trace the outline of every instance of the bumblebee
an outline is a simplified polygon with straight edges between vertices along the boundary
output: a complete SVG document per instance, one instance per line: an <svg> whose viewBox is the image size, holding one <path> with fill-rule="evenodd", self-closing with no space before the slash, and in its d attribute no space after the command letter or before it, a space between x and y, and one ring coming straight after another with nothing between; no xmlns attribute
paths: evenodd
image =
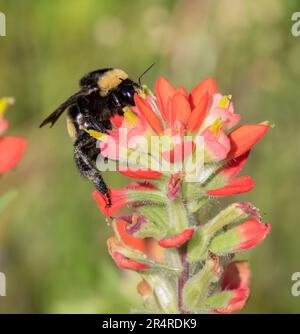
<svg viewBox="0 0 300 334"><path fill-rule="evenodd" d="M96 166L96 160L100 150L96 146L96 139L90 136L86 130L92 130L100 132L104 132L112 128L110 117L114 115L123 115L123 108L127 106L134 106L134 94L140 92L141 88L140 78L153 66L151 65L140 77L137 83L131 80L123 70L111 68L100 69L89 73L82 77L79 82L80 90L71 96L41 123L40 128L49 123L51 128L67 108L67 126L68 132L73 141L75 162L82 176L86 178L92 182L97 190L106 196L108 206L112 205L109 190Z"/></svg>

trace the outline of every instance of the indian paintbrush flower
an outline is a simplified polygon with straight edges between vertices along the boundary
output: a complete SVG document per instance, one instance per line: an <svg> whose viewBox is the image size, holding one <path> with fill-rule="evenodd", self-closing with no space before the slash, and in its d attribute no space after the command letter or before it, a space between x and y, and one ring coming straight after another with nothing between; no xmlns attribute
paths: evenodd
<svg viewBox="0 0 300 334"><path fill-rule="evenodd" d="M7 172L15 167L19 161L22 157L26 147L26 141L24 138L15 136L3 136L4 132L8 129L8 121L4 117L4 113L8 106L14 103L13 98L6 97L0 99L0 175Z"/></svg>
<svg viewBox="0 0 300 334"><path fill-rule="evenodd" d="M211 78L202 81L189 93L182 87L176 89L162 76L156 81L154 94L145 86L143 94L135 95L135 106L124 108L124 115L111 118L114 128L104 133L89 132L100 141L101 156L106 158L105 163L112 163L120 173L135 180L123 188L110 190L112 205L108 206L106 198L99 192L92 193L104 215L111 218L115 236L108 240L109 252L116 264L122 269L130 269L140 273L142 280L137 288L144 302L145 312L172 313L228 313L242 309L250 293L249 286L250 271L246 262L231 262L234 254L261 243L270 231L270 225L262 222L258 209L249 202L237 202L213 215L215 198L244 193L254 189L254 180L248 176L237 176L246 162L253 147L268 131L269 125L265 123L236 126L241 116L235 113L231 95L223 96L218 91L215 81ZM202 212L209 213L203 218ZM151 253L150 248L157 250Z"/></svg>
<svg viewBox="0 0 300 334"><path fill-rule="evenodd" d="M14 99L10 97L4 97L0 99L0 178L3 174L13 170L22 158L27 145L27 141L25 138L17 136L11 136L3 135L8 128L9 124L7 120L4 118L4 114L7 108L14 103ZM15 197L15 191L9 191L2 195L1 193L0 202L0 212L2 212L10 201Z"/></svg>

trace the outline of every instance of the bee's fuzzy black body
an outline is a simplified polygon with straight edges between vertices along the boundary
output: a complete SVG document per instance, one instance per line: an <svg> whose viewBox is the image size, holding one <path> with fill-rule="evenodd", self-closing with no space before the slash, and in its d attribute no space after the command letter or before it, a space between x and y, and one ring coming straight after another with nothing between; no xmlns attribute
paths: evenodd
<svg viewBox="0 0 300 334"><path fill-rule="evenodd" d="M107 68L91 72L82 77L79 83L81 89L63 103L50 115L43 121L40 127L50 123L52 127L57 120L66 109L68 109L67 120L67 125L69 134L74 142L74 156L76 164L81 174L88 179L93 182L96 189L106 196L107 200L107 205L110 206L111 202L109 191L99 171L96 167L96 161L97 157L100 152L96 145L97 140L89 135L85 130L94 130L100 132L106 132L106 130L111 129L110 117L116 114L122 115L124 106L134 106L134 94L140 89L140 85L131 80L124 71L117 69Z"/></svg>

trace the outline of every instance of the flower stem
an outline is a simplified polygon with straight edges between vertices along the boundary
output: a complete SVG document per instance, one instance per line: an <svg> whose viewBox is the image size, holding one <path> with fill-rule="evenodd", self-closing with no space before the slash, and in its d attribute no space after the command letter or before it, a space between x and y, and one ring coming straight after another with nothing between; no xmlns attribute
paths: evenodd
<svg viewBox="0 0 300 334"><path fill-rule="evenodd" d="M189 264L187 260L187 246L183 244L178 250L179 255L183 269L181 274L178 279L178 307L180 314L187 314L187 312L184 308L182 295L184 286L189 276Z"/></svg>

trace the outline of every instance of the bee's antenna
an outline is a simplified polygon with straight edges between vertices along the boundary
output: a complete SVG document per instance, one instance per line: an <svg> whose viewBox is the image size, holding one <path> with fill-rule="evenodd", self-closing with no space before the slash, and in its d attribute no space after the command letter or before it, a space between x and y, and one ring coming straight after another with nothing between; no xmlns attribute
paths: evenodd
<svg viewBox="0 0 300 334"><path fill-rule="evenodd" d="M141 78L156 64L154 63L153 63L139 76L138 81L138 82L141 87Z"/></svg>

